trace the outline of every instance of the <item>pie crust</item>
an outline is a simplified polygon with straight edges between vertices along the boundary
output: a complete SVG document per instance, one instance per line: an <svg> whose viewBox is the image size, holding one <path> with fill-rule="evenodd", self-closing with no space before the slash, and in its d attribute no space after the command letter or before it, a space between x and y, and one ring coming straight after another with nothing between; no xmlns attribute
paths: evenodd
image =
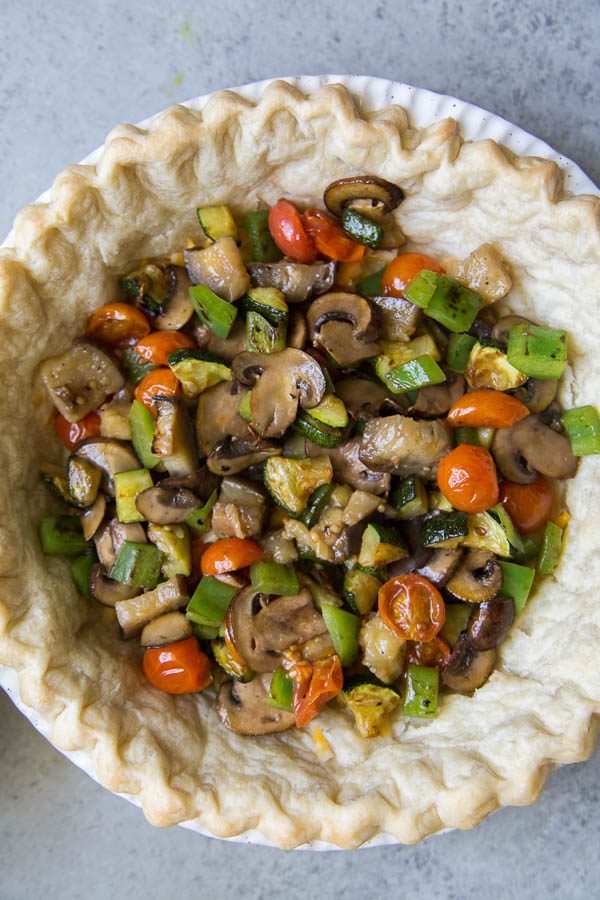
<svg viewBox="0 0 600 900"><path fill-rule="evenodd" d="M357 173L372 173L402 185L408 196L395 213L411 246L439 256L465 256L484 241L493 243L510 265L513 282L509 305L516 311L569 332L571 365L562 387L567 406L597 402L600 383L600 199L564 196L559 167L545 159L517 157L490 140L465 144L451 118L416 130L399 106L360 116L347 89L335 84L308 96L278 81L254 105L232 92L218 93L201 112L175 106L153 120L147 130L125 125L112 130L96 166L71 166L56 178L49 202L26 207L16 218L13 247L0 250L1 378L0 481L0 663L17 669L22 700L49 722L51 741L62 750L90 752L98 780L110 790L136 796L153 825L167 826L187 820L217 836L233 836L254 828L279 847L292 848L314 839L353 849L382 831L409 844L447 827L470 828L499 806L529 804L538 797L548 772L558 764L582 760L592 753L600 704L600 673L596 642L600 633L600 550L598 461L585 457L575 480L567 484L566 501L571 514L563 561L533 597L501 648L496 672L473 697L444 696L439 718L423 726L397 718L388 737L361 740L346 712L330 707L318 719L334 754L328 761L317 755L307 729L253 739L232 734L218 722L212 695L170 696L153 691L142 676L137 645L120 640L110 613L77 596L64 561L42 556L35 534L38 520L54 507L36 473L39 462L62 456L49 428L52 413L36 372L40 361L67 348L93 310L113 296L117 276L136 259L172 252L196 231L196 205L226 203L238 211L287 196L308 204L320 203L324 187L334 179Z"/></svg>

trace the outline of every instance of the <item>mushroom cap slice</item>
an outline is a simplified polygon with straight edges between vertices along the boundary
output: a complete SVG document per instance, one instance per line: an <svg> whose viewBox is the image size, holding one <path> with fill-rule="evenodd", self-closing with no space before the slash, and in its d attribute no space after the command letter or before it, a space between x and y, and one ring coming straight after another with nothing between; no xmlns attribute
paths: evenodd
<svg viewBox="0 0 600 900"><path fill-rule="evenodd" d="M404 298L384 296L376 296L371 298L371 303L376 307L380 328L380 335L383 340L390 342L407 342L414 334L424 314L420 308Z"/></svg>
<svg viewBox="0 0 600 900"><path fill-rule="evenodd" d="M291 348L282 351L268 354L264 353L246 352L239 355L233 360L232 369L241 384L253 386L251 397L252 430L262 437L280 437L296 418L298 405L307 410L318 405L324 397L327 386L325 377L321 368L315 360L305 352Z"/></svg>
<svg viewBox="0 0 600 900"><path fill-rule="evenodd" d="M87 341L76 341L62 354L46 359L40 367L41 377L56 408L69 422L76 422L93 410L102 405L108 396L115 393L123 386L125 379L112 357L105 351Z"/></svg>
<svg viewBox="0 0 600 900"><path fill-rule="evenodd" d="M438 385L433 385L423 388L418 391L414 406L414 412L420 416L433 418L446 415L455 402L465 393L466 385L463 375L448 371L446 382Z"/></svg>
<svg viewBox="0 0 600 900"><path fill-rule="evenodd" d="M107 504L105 495L100 492L92 506L84 510L81 516L82 530L85 540L89 540L93 537L103 521L106 513Z"/></svg>
<svg viewBox="0 0 600 900"><path fill-rule="evenodd" d="M118 602L130 599L137 596L141 593L141 589L109 578L101 564L97 563L91 567L89 583L92 597L103 605L114 608Z"/></svg>
<svg viewBox="0 0 600 900"><path fill-rule="evenodd" d="M336 383L336 394L344 403L348 411L352 416L354 420L371 418L378 415L385 401L392 396L381 382L363 378L350 376L342 379Z"/></svg>
<svg viewBox="0 0 600 900"><path fill-rule="evenodd" d="M467 625L467 633L471 646L478 650L484 651L492 649L500 644L508 633L515 619L515 606L513 598L497 597L487 601L483 602L473 609Z"/></svg>
<svg viewBox="0 0 600 900"><path fill-rule="evenodd" d="M566 435L559 433L543 422L538 413L525 417L509 429L498 429L494 437L492 449L497 464L505 477L520 484L532 483L538 472L550 478L567 479L574 477L577 471L579 461L572 452L570 441Z"/></svg>
<svg viewBox="0 0 600 900"><path fill-rule="evenodd" d="M529 320L519 315L509 314L498 319L493 326L491 330L491 336L494 341L500 345L502 349L507 350L510 329L515 326L521 324L531 324Z"/></svg>
<svg viewBox="0 0 600 900"><path fill-rule="evenodd" d="M189 293L191 281L187 272L182 266L168 267L172 278L172 286L167 297L161 305L162 310L160 314L154 318L154 327L159 330L173 331L182 329L194 315L194 309L192 305Z"/></svg>
<svg viewBox="0 0 600 900"><path fill-rule="evenodd" d="M94 437L84 441L78 445L73 456L80 457L92 463L103 471L102 489L110 496L114 496L114 475L139 468L140 464L136 455L129 443L110 438Z"/></svg>
<svg viewBox="0 0 600 900"><path fill-rule="evenodd" d="M375 341L377 334L376 318L372 308L366 299L356 294L340 292L324 294L312 303L307 314L307 322L311 340L314 346L322 346L335 360L340 366L346 366L380 354L380 348Z"/></svg>
<svg viewBox="0 0 600 900"><path fill-rule="evenodd" d="M514 392L514 396L524 404L529 409L531 413L540 413L547 409L553 402L556 396L558 388L558 380L552 379L539 379L529 378L523 385Z"/></svg>
<svg viewBox="0 0 600 900"><path fill-rule="evenodd" d="M215 447L207 459L207 466L211 473L219 476L236 475L253 466L259 465L272 456L278 456L282 454L282 447L277 444L257 439L243 441L227 440Z"/></svg>
<svg viewBox="0 0 600 900"><path fill-rule="evenodd" d="M140 492L135 498L135 506L146 521L161 525L175 524L185 521L188 514L200 506L201 502L191 490L185 488L171 487L160 484Z"/></svg>
<svg viewBox="0 0 600 900"><path fill-rule="evenodd" d="M310 265L285 260L275 263L252 263L248 266L254 287L275 287L284 293L288 303L300 303L330 290L334 283L336 268L336 262L320 262Z"/></svg>
<svg viewBox="0 0 600 900"><path fill-rule="evenodd" d="M251 441L254 437L247 422L239 415L239 408L245 393L236 382L222 382L201 393L198 399L196 419L196 434L199 446L205 455L209 456L215 448L226 440L245 441Z"/></svg>
<svg viewBox="0 0 600 900"><path fill-rule="evenodd" d="M498 562L493 554L485 550L469 550L458 568L446 584L446 589L454 596L461 600L471 603L480 603L490 600L497 595L501 588L503 579L502 571Z"/></svg>
<svg viewBox="0 0 600 900"><path fill-rule="evenodd" d="M187 271L193 285L204 284L225 300L232 302L240 298L250 288L250 279L235 240L231 237L227 236L204 248L184 249L184 259Z"/></svg>
<svg viewBox="0 0 600 900"><path fill-rule="evenodd" d="M438 587L444 586L454 574L460 563L463 555L463 550L460 548L437 548L425 563L416 569L418 573L426 578Z"/></svg>
<svg viewBox="0 0 600 900"><path fill-rule="evenodd" d="M329 185L325 190L323 199L326 207L334 216L341 217L344 207L356 200L370 200L381 203L385 212L389 213L401 203L405 195L403 190L397 185L376 176L366 175L362 176L352 176L336 180Z"/></svg>
<svg viewBox="0 0 600 900"><path fill-rule="evenodd" d="M451 657L443 671L441 677L443 684L460 693L467 694L472 692L482 686L492 673L497 659L497 653L495 649L484 651L477 650L472 646L466 633L462 632L453 648Z"/></svg>
<svg viewBox="0 0 600 900"><path fill-rule="evenodd" d="M274 707L269 704L269 689L272 676L268 673L254 678L249 682L227 681L221 686L217 695L216 708L223 724L233 732L243 735L259 735L279 732L292 727L295 723L294 713Z"/></svg>
<svg viewBox="0 0 600 900"><path fill-rule="evenodd" d="M449 452L452 446L452 441L447 425L441 420L420 421L401 415L395 415L382 418L374 418L367 421L361 442L360 459L371 468L380 471L390 471L401 475L416 474L429 481L435 477L439 460Z"/></svg>
<svg viewBox="0 0 600 900"><path fill-rule="evenodd" d="M362 459L360 453L362 444L360 435L355 437L335 448L322 448L309 441L305 442L306 453L309 458L327 455L331 461L335 477L341 482L348 485L356 490L361 490L379 496L387 493L390 489L391 477L388 473L372 470Z"/></svg>
<svg viewBox="0 0 600 900"><path fill-rule="evenodd" d="M182 612L176 611L162 615L148 623L143 630L139 642L145 647L161 647L190 637L193 632L192 625Z"/></svg>

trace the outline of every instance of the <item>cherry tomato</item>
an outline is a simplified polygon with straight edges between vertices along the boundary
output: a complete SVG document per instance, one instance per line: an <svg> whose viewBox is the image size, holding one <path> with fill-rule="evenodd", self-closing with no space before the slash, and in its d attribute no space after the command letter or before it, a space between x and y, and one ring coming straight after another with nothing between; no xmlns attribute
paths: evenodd
<svg viewBox="0 0 600 900"><path fill-rule="evenodd" d="M168 366L168 355L177 349L191 349L197 346L193 340L188 336L177 331L157 331L147 336L138 342L134 348L138 355L155 364L161 366Z"/></svg>
<svg viewBox="0 0 600 900"><path fill-rule="evenodd" d="M495 465L492 456L486 448L465 444L461 444L441 459L438 468L438 485L443 495L456 509L469 513L482 512L497 504L499 496L499 490Z"/></svg>
<svg viewBox="0 0 600 900"><path fill-rule="evenodd" d="M365 246L358 243L349 237L333 216L316 208L309 208L303 215L304 226L307 233L314 241L317 251L333 260L344 262L358 262L362 260L366 251Z"/></svg>
<svg viewBox="0 0 600 900"><path fill-rule="evenodd" d="M269 211L269 229L276 244L285 255L301 263L309 264L314 262L316 255L315 243L305 230L301 214L292 203L284 199L280 199Z"/></svg>
<svg viewBox="0 0 600 900"><path fill-rule="evenodd" d="M202 556L209 545L201 538L192 540L191 544L192 564L192 571L188 579L191 586L195 587L202 575L201 564L201 560Z"/></svg>
<svg viewBox="0 0 600 900"><path fill-rule="evenodd" d="M76 422L72 423L58 413L55 419L55 429L67 450L71 450L79 443L85 439L91 437L97 437L100 433L100 417L97 412L93 411Z"/></svg>
<svg viewBox="0 0 600 900"><path fill-rule="evenodd" d="M554 500L552 489L549 483L541 474L530 484L519 484L504 480L500 488L500 500L519 531L526 534L536 531L542 527L550 519Z"/></svg>
<svg viewBox="0 0 600 900"><path fill-rule="evenodd" d="M147 373L137 386L135 390L135 398L146 406L155 418L156 412L153 401L154 397L159 396L178 396L181 392L181 387L180 383L170 368L162 367Z"/></svg>
<svg viewBox="0 0 600 900"><path fill-rule="evenodd" d="M437 588L425 577L412 573L394 577L382 585L378 593L378 605L379 613L384 623L402 639L423 642L432 641L444 625L445 619L445 606L441 595Z"/></svg>
<svg viewBox="0 0 600 900"><path fill-rule="evenodd" d="M399 255L389 263L384 272L381 282L383 293L388 296L403 297L405 289L416 276L424 269L436 272L442 272L442 268L436 260L423 254L413 253L405 253Z"/></svg>
<svg viewBox="0 0 600 900"><path fill-rule="evenodd" d="M249 539L225 538L208 545L202 557L201 564L202 573L206 575L217 575L238 570L262 559L264 555L262 548L255 542Z"/></svg>
<svg viewBox="0 0 600 900"><path fill-rule="evenodd" d="M130 304L119 302L102 306L93 314L88 324L86 332L87 337L116 348L123 348L134 344L150 332L150 324L143 312Z"/></svg>
<svg viewBox="0 0 600 900"><path fill-rule="evenodd" d="M300 661L291 668L289 673L294 682L293 708L297 727L302 727L312 720L319 713L326 703L339 693L343 686L343 673L341 664L338 656L334 654L330 657L312 662Z"/></svg>
<svg viewBox="0 0 600 900"><path fill-rule="evenodd" d="M170 694L183 694L201 691L212 683L211 664L207 655L201 651L196 637L192 637L158 648L151 648L144 651L143 670L148 681L157 689Z"/></svg>
<svg viewBox="0 0 600 900"><path fill-rule="evenodd" d="M463 426L490 428L510 428L517 422L529 414L528 408L521 402L513 396L497 391L481 389L466 393L455 402L448 413L448 420L449 424L456 427Z"/></svg>
<svg viewBox="0 0 600 900"><path fill-rule="evenodd" d="M430 641L411 643L407 653L407 663L411 663L424 666L435 667L442 669L446 666L450 658L452 652L450 644L439 634Z"/></svg>

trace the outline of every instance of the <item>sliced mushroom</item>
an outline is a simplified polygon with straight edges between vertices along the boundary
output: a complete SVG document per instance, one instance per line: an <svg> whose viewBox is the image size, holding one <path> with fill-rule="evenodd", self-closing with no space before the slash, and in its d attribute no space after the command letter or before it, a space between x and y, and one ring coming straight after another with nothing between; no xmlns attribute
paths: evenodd
<svg viewBox="0 0 600 900"><path fill-rule="evenodd" d="M226 618L226 630L240 656L254 672L273 672L283 661L282 652L291 646L303 643L327 632L323 617L315 610L310 593L304 589L298 595L277 597L262 606L266 598L250 586L237 593L229 607Z"/></svg>
<svg viewBox="0 0 600 900"><path fill-rule="evenodd" d="M423 417L432 417L446 416L453 404L465 393L466 386L464 376L453 372L447 371L447 381L441 384L422 388L418 391L414 407L414 412Z"/></svg>
<svg viewBox="0 0 600 900"><path fill-rule="evenodd" d="M503 298L510 290L512 286L512 281L499 254L493 245L489 243L484 243L478 247L464 260L453 259L444 261L444 268L447 274L456 279L478 293L488 303L493 303Z"/></svg>
<svg viewBox="0 0 600 900"><path fill-rule="evenodd" d="M533 414L522 419L509 429L497 429L491 449L501 473L508 479L521 484L528 484L535 480L538 472L550 478L567 479L575 476L578 466L578 459L573 455L569 439L542 422L539 414Z"/></svg>
<svg viewBox="0 0 600 900"><path fill-rule="evenodd" d="M368 301L356 294L336 292L326 294L313 302L309 308L307 315L307 322L313 346L322 346L340 366L348 366L379 354L381 348L375 341L377 334L376 318Z"/></svg>
<svg viewBox="0 0 600 900"><path fill-rule="evenodd" d="M239 354L247 350L246 325L244 319L237 318L228 337L224 339L218 338L208 325L200 324L194 328L194 335L200 348L216 354L226 360L230 362Z"/></svg>
<svg viewBox="0 0 600 900"><path fill-rule="evenodd" d="M326 292L330 290L334 283L336 268L335 262L320 262L309 265L284 260L276 263L252 263L248 266L254 287L276 287L285 294L287 303L300 303Z"/></svg>
<svg viewBox="0 0 600 900"><path fill-rule="evenodd" d="M498 562L493 554L484 550L469 550L457 570L447 583L446 588L452 595L463 601L473 603L481 603L495 597L501 589L503 580L502 571Z"/></svg>
<svg viewBox="0 0 600 900"><path fill-rule="evenodd" d="M108 401L102 405L98 411L100 418L100 436L122 440L131 441L131 435L130 414L132 403L131 393L126 387L119 391Z"/></svg>
<svg viewBox="0 0 600 900"><path fill-rule="evenodd" d="M191 282L187 272L183 267L175 266L169 268L172 275L172 287L162 306L162 311L154 320L154 327L159 330L175 331L183 328L190 320L194 314L194 309L192 305L189 293Z"/></svg>
<svg viewBox="0 0 600 900"><path fill-rule="evenodd" d="M247 422L238 414L240 404L246 392L237 382L222 382L204 391L198 398L196 421L196 433L199 446L205 455L209 456L215 448L226 440L246 442L251 442L254 437Z"/></svg>
<svg viewBox="0 0 600 900"><path fill-rule="evenodd" d="M201 500L190 490L185 488L165 486L162 482L141 492L135 498L135 506L146 521L161 525L174 524L183 522L191 511L199 508L202 504Z"/></svg>
<svg viewBox="0 0 600 900"><path fill-rule="evenodd" d="M389 565L387 570L388 578L394 578L398 576L418 571L425 567L430 560L435 552L428 548L416 547L410 555ZM412 545L413 541L409 541Z"/></svg>
<svg viewBox="0 0 600 900"><path fill-rule="evenodd" d="M483 651L492 649L498 646L507 635L514 621L515 615L515 606L513 598L497 597L485 602L474 608L468 621L467 633L471 646L477 650Z"/></svg>
<svg viewBox="0 0 600 900"><path fill-rule="evenodd" d="M336 180L327 187L324 193L324 204L333 215L341 217L343 209L354 201L363 200L370 200L381 204L384 212L389 213L401 203L405 196L403 190L397 185L376 176L364 175L366 176L353 176Z"/></svg>
<svg viewBox="0 0 600 900"><path fill-rule="evenodd" d="M81 519L83 536L85 540L89 540L93 538L96 532L102 523L106 512L107 504L105 495L100 493L93 505L82 512Z"/></svg>
<svg viewBox="0 0 600 900"><path fill-rule="evenodd" d="M109 438L96 437L86 440L77 446L74 455L92 463L104 473L102 481L102 489L110 496L114 496L114 475L119 473L140 468L139 461L130 444Z"/></svg>
<svg viewBox="0 0 600 900"><path fill-rule="evenodd" d="M429 481L435 477L439 460L450 451L452 445L450 433L445 423L439 420L424 421L416 420L400 415L376 418L367 421L363 435L360 451L360 459L371 468L380 471L390 471L401 475L416 474Z"/></svg>
<svg viewBox="0 0 600 900"><path fill-rule="evenodd" d="M108 569L114 564L122 546L125 541L140 543L146 543L146 534L144 528L139 523L122 524L116 517L100 526L94 535L94 540L98 557L103 566Z"/></svg>
<svg viewBox="0 0 600 900"><path fill-rule="evenodd" d="M308 329L305 317L301 313L296 310L292 310L290 316L290 322L288 328L287 341L287 345L292 348L302 350L306 346L308 339Z"/></svg>
<svg viewBox="0 0 600 900"><path fill-rule="evenodd" d="M217 695L216 708L223 724L233 732L243 735L263 735L282 731L292 727L295 723L294 713L274 707L269 704L269 691L272 675L266 674L256 677L246 684L239 681L226 681L221 687Z"/></svg>
<svg viewBox="0 0 600 900"><path fill-rule="evenodd" d="M118 620L125 638L129 638L142 629L151 621L161 615L178 609L188 603L189 597L186 578L178 574L173 578L160 584L157 588L130 599L117 602L115 607Z"/></svg>
<svg viewBox="0 0 600 900"><path fill-rule="evenodd" d="M378 415L385 401L391 396L382 383L359 377L346 377L336 383L336 394L344 403L348 411L355 421L372 417Z"/></svg>
<svg viewBox="0 0 600 900"><path fill-rule="evenodd" d="M89 584L91 593L93 598L102 604L114 608L118 602L130 599L137 596L141 593L141 589L111 579L107 576L103 566L98 563L91 567Z"/></svg>
<svg viewBox="0 0 600 900"><path fill-rule="evenodd" d="M511 314L502 317L495 322L491 331L491 337L494 342L499 345L502 349L507 350L510 329L515 326L521 324L530 324L530 320L518 315Z"/></svg>
<svg viewBox="0 0 600 900"><path fill-rule="evenodd" d="M383 340L391 342L408 342L415 332L422 318L422 310L409 301L403 298L380 296L371 297L371 303L376 307L379 323L380 336Z"/></svg>
<svg viewBox="0 0 600 900"><path fill-rule="evenodd" d="M124 377L115 362L108 353L91 343L83 341L76 341L63 354L45 359L40 368L41 377L57 410L70 422L76 422L93 410L102 405L108 396L117 392L124 384Z"/></svg>
<svg viewBox="0 0 600 900"><path fill-rule="evenodd" d="M117 555L114 548L112 534L109 523L104 523L99 526L95 532L93 537L97 556L100 562L105 569L110 569L116 560Z"/></svg>
<svg viewBox="0 0 600 900"><path fill-rule="evenodd" d="M514 393L515 397L527 406L531 413L539 413L544 411L554 402L558 388L558 380L549 379L545 380L530 378L519 388Z"/></svg>
<svg viewBox="0 0 600 900"><path fill-rule="evenodd" d="M360 435L355 437L336 448L330 449L321 448L309 441L305 443L307 456L314 457L326 455L330 458L336 479L356 490L362 490L379 496L387 493L390 487L391 479L389 474L371 469L365 464L360 455L362 445Z"/></svg>
<svg viewBox="0 0 600 900"><path fill-rule="evenodd" d="M154 425L154 436L152 446L152 452L161 457L168 471L171 476L184 476L195 472L198 467L198 458L195 447L193 431L185 405L181 398L156 396L154 400L154 405L157 415Z"/></svg>
<svg viewBox="0 0 600 900"><path fill-rule="evenodd" d="M183 640L191 636L193 632L191 624L183 613L177 611L163 614L146 625L143 630L139 642L145 647L160 647Z"/></svg>
<svg viewBox="0 0 600 900"><path fill-rule="evenodd" d="M225 237L202 249L195 248L184 251L184 258L187 271L193 285L203 284L224 299L232 302L244 295L250 286L250 279L235 240L231 237Z"/></svg>
<svg viewBox="0 0 600 900"><path fill-rule="evenodd" d="M221 536L243 538L261 535L266 508L266 500L263 492L249 481L240 478L226 477L222 482L218 500L213 508L211 526L213 532Z"/></svg>
<svg viewBox="0 0 600 900"><path fill-rule="evenodd" d="M453 648L452 654L448 663L442 672L441 677L443 684L460 693L467 694L472 692L482 686L487 680L493 671L497 657L497 653L495 649L484 651L479 651L472 647L466 633L462 632Z"/></svg>
<svg viewBox="0 0 600 900"><path fill-rule="evenodd" d="M213 473L220 476L235 475L254 466L258 466L272 456L282 455L282 447L274 443L256 439L246 441L230 440L223 441L213 449L207 459L208 469Z"/></svg>
<svg viewBox="0 0 600 900"><path fill-rule="evenodd" d="M302 351L288 348L280 352L267 354L248 352L242 353L233 361L232 370L243 385L253 386L250 403L252 418L252 430L262 437L280 437L296 418L298 405L307 410L318 405L324 397L327 384L322 370L313 357Z"/></svg>
<svg viewBox="0 0 600 900"><path fill-rule="evenodd" d="M449 580L454 574L460 564L463 554L463 550L459 548L452 549L440 548L435 550L428 561L416 569L419 574L425 577L434 584L439 587L446 585Z"/></svg>

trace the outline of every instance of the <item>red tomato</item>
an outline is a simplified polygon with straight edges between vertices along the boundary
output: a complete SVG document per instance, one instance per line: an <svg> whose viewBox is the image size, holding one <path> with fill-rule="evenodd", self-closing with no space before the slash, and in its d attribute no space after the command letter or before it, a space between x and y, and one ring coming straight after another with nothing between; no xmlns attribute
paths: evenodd
<svg viewBox="0 0 600 900"><path fill-rule="evenodd" d="M430 641L413 643L409 647L407 655L407 664L411 663L429 667L445 668L450 658L452 651L449 643L439 634Z"/></svg>
<svg viewBox="0 0 600 900"><path fill-rule="evenodd" d="M341 664L338 656L334 655L314 662L300 661L291 668L289 673L294 682L293 708L297 727L302 727L312 720L320 712L324 705L341 691L343 686L343 673Z"/></svg>
<svg viewBox="0 0 600 900"><path fill-rule="evenodd" d="M225 538L208 545L201 558L201 570L204 575L217 575L238 570L262 559L264 555L262 548L251 539Z"/></svg>
<svg viewBox="0 0 600 900"><path fill-rule="evenodd" d="M92 316L88 324L86 336L115 348L123 348L134 344L150 333L150 324L142 311L129 304L121 302L103 305Z"/></svg>
<svg viewBox="0 0 600 900"><path fill-rule="evenodd" d="M349 237L333 216L316 208L310 208L303 214L303 220L306 231L314 241L317 251L333 260L344 262L358 262L362 260L366 251L365 246L358 243Z"/></svg>
<svg viewBox="0 0 600 900"><path fill-rule="evenodd" d="M60 414L57 414L55 421L55 429L67 450L71 450L79 443L85 439L91 437L97 437L100 433L100 417L97 412L93 411L76 422L71 423Z"/></svg>
<svg viewBox="0 0 600 900"><path fill-rule="evenodd" d="M530 484L519 484L504 480L500 488L500 500L519 531L525 534L537 531L550 519L554 500L552 489L549 483L541 474Z"/></svg>
<svg viewBox="0 0 600 900"><path fill-rule="evenodd" d="M483 447L461 444L441 459L438 468L438 485L443 495L456 509L469 513L482 512L497 504L499 496L499 490L495 465L490 452Z"/></svg>
<svg viewBox="0 0 600 900"><path fill-rule="evenodd" d="M195 342L188 336L177 331L157 331L143 338L135 346L135 351L143 358L159 366L168 366L168 355L177 349L191 349L197 346Z"/></svg>
<svg viewBox="0 0 600 900"><path fill-rule="evenodd" d="M144 651L143 670L148 681L157 689L170 694L183 694L201 691L210 685L212 680L210 659L200 650L196 637L192 637L158 648L151 648Z"/></svg>
<svg viewBox="0 0 600 900"><path fill-rule="evenodd" d="M416 276L424 269L442 273L442 268L436 260L423 254L413 253L405 253L399 255L389 263L384 272L381 282L383 293L388 296L403 297L405 289Z"/></svg>
<svg viewBox="0 0 600 900"><path fill-rule="evenodd" d="M301 215L292 203L284 199L280 199L269 211L269 229L276 244L285 255L301 263L309 264L314 262L316 255L316 248L313 240L306 232Z"/></svg>
<svg viewBox="0 0 600 900"><path fill-rule="evenodd" d="M156 412L153 401L155 396L178 396L181 392L181 387L180 383L171 369L163 367L154 370L146 374L139 383L135 390L135 398L146 406L150 411L155 418Z"/></svg>
<svg viewBox="0 0 600 900"><path fill-rule="evenodd" d="M384 623L402 639L420 642L428 642L433 640L444 625L445 619L445 606L441 595L437 588L425 577L413 573L394 577L382 585L378 593L378 605L379 613Z"/></svg>
<svg viewBox="0 0 600 900"><path fill-rule="evenodd" d="M448 421L450 425L457 427L462 426L492 428L508 428L529 414L528 408L521 402L513 396L498 391L481 389L466 393L455 402L448 413Z"/></svg>

